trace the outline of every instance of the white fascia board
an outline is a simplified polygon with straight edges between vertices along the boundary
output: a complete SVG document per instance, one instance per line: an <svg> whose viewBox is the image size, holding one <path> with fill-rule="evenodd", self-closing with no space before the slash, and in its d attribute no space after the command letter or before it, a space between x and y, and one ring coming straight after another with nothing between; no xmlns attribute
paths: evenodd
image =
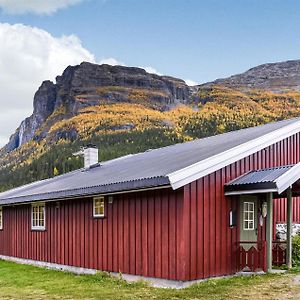
<svg viewBox="0 0 300 300"><path fill-rule="evenodd" d="M290 186L297 181L300 177L300 163L299 163L295 165L290 169L279 177L277 178L275 182L278 190L279 195L280 194L284 191Z"/></svg>
<svg viewBox="0 0 300 300"><path fill-rule="evenodd" d="M233 191L225 192L225 196L240 195L254 194L263 193L277 192L277 189L258 189L256 190L249 190L237 191Z"/></svg>
<svg viewBox="0 0 300 300"><path fill-rule="evenodd" d="M168 177L173 190L175 190L196 180L214 172L222 168L248 156L265 148L282 140L299 132L300 130L300 121L296 121L296 122L259 137L225 151L219 154L215 155L191 165L166 175Z"/></svg>

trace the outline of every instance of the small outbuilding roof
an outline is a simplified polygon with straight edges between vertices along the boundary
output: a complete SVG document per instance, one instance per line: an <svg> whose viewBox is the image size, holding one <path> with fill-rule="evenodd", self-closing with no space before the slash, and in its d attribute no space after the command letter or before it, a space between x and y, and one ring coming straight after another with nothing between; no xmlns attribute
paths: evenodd
<svg viewBox="0 0 300 300"><path fill-rule="evenodd" d="M0 204L9 204L45 200L58 199L89 195L101 194L135 190L155 187L170 186L175 190L191 182L277 142L300 131L300 118L292 119L236 131L161 148L119 158L104 162L88 169L81 169L59 176L25 185L0 194Z"/></svg>
<svg viewBox="0 0 300 300"><path fill-rule="evenodd" d="M300 177L300 163L293 165L279 166L277 167L251 171L233 180L225 185L225 195L249 194L258 193L275 192L279 194L283 192L290 186L296 182Z"/></svg>

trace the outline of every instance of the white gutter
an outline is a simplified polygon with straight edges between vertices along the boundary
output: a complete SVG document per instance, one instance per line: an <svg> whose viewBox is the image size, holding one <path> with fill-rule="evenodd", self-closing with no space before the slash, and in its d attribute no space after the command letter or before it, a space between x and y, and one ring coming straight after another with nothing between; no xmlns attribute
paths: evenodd
<svg viewBox="0 0 300 300"><path fill-rule="evenodd" d="M214 172L222 168L248 156L297 133L300 131L300 121L295 122L274 131L247 142L225 151L219 154L215 155L196 163L189 166L166 175L168 177L173 190L177 189L196 180Z"/></svg>
<svg viewBox="0 0 300 300"><path fill-rule="evenodd" d="M225 192L225 196L240 195L256 194L263 193L277 192L277 189L255 189L251 190L235 191L231 191Z"/></svg>
<svg viewBox="0 0 300 300"><path fill-rule="evenodd" d="M279 195L294 183L300 178L300 163L299 163L295 165L286 172L276 179L275 181L278 191Z"/></svg>

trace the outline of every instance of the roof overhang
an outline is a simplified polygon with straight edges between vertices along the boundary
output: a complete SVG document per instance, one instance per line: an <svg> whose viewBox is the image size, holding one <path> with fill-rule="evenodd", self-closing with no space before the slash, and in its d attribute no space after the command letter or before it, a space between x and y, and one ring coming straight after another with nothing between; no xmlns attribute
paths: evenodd
<svg viewBox="0 0 300 300"><path fill-rule="evenodd" d="M54 201L81 198L91 197L101 195L113 195L122 193L128 193L139 192L156 189L160 189L171 188L168 178L164 177L155 177L151 178L146 178L142 180L136 181L120 182L120 183L105 185L94 186L82 188L66 190L57 191L49 193L33 194L9 198L9 197L1 199L1 206L7 205L11 205L28 203L40 201Z"/></svg>
<svg viewBox="0 0 300 300"><path fill-rule="evenodd" d="M300 180L300 163L290 166L285 166L259 170L255 170L247 173L231 181L225 185L225 195L229 196L230 195L255 194L272 192L280 195L287 190L287 189ZM275 176L279 168L283 170L279 176ZM255 172L256 181L253 180L253 175ZM267 171L267 176L265 174ZM273 179L266 179L271 178Z"/></svg>
<svg viewBox="0 0 300 300"><path fill-rule="evenodd" d="M174 190L192 182L216 171L239 160L244 158L265 148L280 141L297 133L300 131L300 120L289 125L283 127L270 133L266 134L255 139L237 146L221 153L213 156L184 168L168 174L166 175L169 179L172 187ZM284 182L282 181L283 186L285 186Z"/></svg>
<svg viewBox="0 0 300 300"><path fill-rule="evenodd" d="M282 175L276 180L276 184L278 191L279 195L280 194L284 191L290 186L296 182L300 177L300 163L297 164Z"/></svg>

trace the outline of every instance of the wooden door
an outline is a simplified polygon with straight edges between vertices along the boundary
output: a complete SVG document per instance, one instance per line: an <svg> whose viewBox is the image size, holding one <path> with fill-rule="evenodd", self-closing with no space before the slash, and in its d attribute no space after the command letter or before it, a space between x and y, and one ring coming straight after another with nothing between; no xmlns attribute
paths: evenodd
<svg viewBox="0 0 300 300"><path fill-rule="evenodd" d="M240 199L240 241L243 242L254 242L252 243L246 243L242 246L246 249L248 249L252 246L256 246L257 240L258 218L258 200L256 196L247 195L243 195Z"/></svg>

